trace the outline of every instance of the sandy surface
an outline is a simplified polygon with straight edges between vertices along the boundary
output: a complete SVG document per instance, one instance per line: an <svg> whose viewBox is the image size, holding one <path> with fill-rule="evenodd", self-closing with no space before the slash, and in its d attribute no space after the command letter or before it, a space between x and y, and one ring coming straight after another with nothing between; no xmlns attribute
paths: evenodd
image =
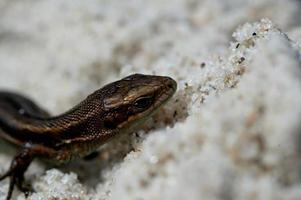
<svg viewBox="0 0 301 200"><path fill-rule="evenodd" d="M63 112L106 83L133 73L168 75L178 81L178 90L173 99L135 134L116 140L100 149L100 155L93 161L79 161L58 168L39 162L34 162L26 175L37 191L28 198L34 200L47 199L148 200L217 199L276 200L280 199L297 200L301 195L300 173L301 63L301 2L296 0L261 0L255 1L233 0L179 0L171 1L153 0L145 1L91 0L87 1L71 0L0 0L0 88L18 91L31 97L54 114ZM7 169L15 150L1 142L0 151L0 174ZM5 199L9 180L0 182L0 199ZM15 190L14 197L21 200L26 198Z"/></svg>

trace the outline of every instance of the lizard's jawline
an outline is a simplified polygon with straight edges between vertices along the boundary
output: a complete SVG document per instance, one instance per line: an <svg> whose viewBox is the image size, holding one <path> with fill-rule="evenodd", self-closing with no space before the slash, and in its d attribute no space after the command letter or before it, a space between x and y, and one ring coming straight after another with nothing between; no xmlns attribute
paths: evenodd
<svg viewBox="0 0 301 200"><path fill-rule="evenodd" d="M163 94L162 95L159 99L158 99L156 104L155 104L151 107L145 111L138 114L139 115L129 117L126 121L119 125L118 127L121 131L125 133L129 133L133 131L137 127L152 116L165 104L167 103L169 99L173 96L173 92L172 94L170 94L167 92ZM135 120L136 119L138 120Z"/></svg>

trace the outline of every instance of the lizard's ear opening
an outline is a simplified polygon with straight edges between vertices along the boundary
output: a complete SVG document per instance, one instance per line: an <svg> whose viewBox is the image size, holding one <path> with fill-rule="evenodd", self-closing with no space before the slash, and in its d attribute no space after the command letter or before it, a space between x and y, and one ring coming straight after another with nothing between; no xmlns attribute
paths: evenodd
<svg viewBox="0 0 301 200"><path fill-rule="evenodd" d="M106 127L108 129L116 129L117 127L117 125L111 121L107 120L105 121L104 122L104 127Z"/></svg>

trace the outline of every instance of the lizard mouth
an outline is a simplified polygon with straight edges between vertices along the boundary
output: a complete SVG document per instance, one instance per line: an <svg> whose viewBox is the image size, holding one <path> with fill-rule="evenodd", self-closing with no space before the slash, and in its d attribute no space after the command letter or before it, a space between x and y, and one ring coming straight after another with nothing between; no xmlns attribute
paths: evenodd
<svg viewBox="0 0 301 200"><path fill-rule="evenodd" d="M169 100L173 95L176 91L177 87L177 82L172 79L168 77L163 77L166 79L164 84L165 88L161 91L163 91L161 95L160 94L157 102L159 106L162 104L163 104Z"/></svg>

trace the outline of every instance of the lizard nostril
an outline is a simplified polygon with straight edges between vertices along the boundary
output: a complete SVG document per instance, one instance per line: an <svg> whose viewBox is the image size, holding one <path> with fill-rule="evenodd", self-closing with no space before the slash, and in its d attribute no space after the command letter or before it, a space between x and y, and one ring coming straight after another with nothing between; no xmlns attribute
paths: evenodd
<svg viewBox="0 0 301 200"><path fill-rule="evenodd" d="M172 79L169 78L167 82L166 86L174 91L175 91L177 86L176 82Z"/></svg>

